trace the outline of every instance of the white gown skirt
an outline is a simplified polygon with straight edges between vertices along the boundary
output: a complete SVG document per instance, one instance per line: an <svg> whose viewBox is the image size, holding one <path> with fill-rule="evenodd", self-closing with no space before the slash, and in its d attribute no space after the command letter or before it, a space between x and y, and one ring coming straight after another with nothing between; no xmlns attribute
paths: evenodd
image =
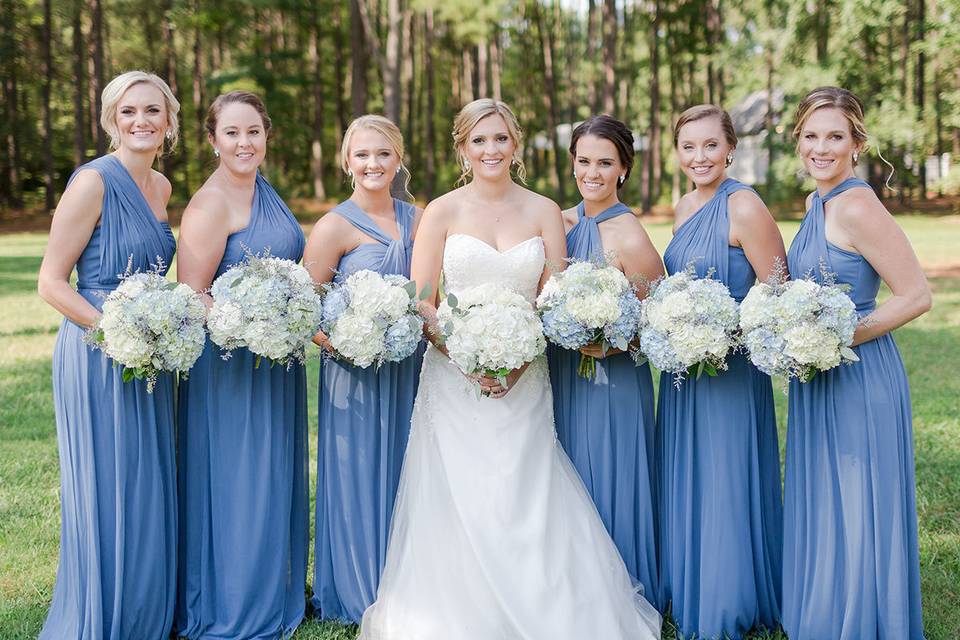
<svg viewBox="0 0 960 640"><path fill-rule="evenodd" d="M385 569L375 603L363 614L361 640L644 640L660 637L660 616L635 587L582 482L556 438L553 422L552 400L545 359L535 360L503 399L477 398L473 387L446 357L430 346L425 357L393 519Z"/></svg>

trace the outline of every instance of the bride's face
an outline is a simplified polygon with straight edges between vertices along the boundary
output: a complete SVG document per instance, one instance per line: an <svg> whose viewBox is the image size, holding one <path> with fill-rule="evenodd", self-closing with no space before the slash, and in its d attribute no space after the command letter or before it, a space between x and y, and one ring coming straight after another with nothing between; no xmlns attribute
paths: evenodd
<svg viewBox="0 0 960 640"><path fill-rule="evenodd" d="M511 163L516 146L509 134L508 126L500 114L493 114L480 120L469 133L463 152L472 169L475 178L494 180L509 176Z"/></svg>

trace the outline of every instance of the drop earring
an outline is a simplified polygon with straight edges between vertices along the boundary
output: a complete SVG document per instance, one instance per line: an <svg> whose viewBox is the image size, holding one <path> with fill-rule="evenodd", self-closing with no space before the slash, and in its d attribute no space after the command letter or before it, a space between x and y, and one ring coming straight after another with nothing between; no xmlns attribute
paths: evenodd
<svg viewBox="0 0 960 640"><path fill-rule="evenodd" d="M733 153L729 153L726 158L725 161L725 166L728 167L732 165L734 157Z"/></svg>
<svg viewBox="0 0 960 640"><path fill-rule="evenodd" d="M853 151L852 159L854 164L857 164L859 157L859 152L855 151L854 153Z"/></svg>
<svg viewBox="0 0 960 640"><path fill-rule="evenodd" d="M618 185L622 185L623 184L625 180L625 176L624 175L620 175L618 179Z"/></svg>

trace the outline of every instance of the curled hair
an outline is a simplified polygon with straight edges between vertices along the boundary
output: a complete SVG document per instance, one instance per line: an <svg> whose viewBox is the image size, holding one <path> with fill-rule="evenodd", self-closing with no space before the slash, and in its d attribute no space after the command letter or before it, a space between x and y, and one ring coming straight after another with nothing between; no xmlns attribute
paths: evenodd
<svg viewBox="0 0 960 640"><path fill-rule="evenodd" d="M848 121L853 139L861 145L861 152L868 148L868 135L864 122L864 111L862 102L854 93L846 89L832 86L825 86L813 90L798 104L795 116L795 125L793 131L793 138L798 141L804 126L812 113L823 108L835 108L841 111Z"/></svg>
<svg viewBox="0 0 960 640"><path fill-rule="evenodd" d="M236 103L245 104L252 107L260 115L266 136L268 140L272 129L272 122L260 97L249 91L235 90L219 95L209 107L204 124L205 129L211 137L215 137L216 129L222 111L227 105Z"/></svg>
<svg viewBox="0 0 960 640"><path fill-rule="evenodd" d="M515 146L512 162L517 165L517 176L520 181L525 184L527 175L521 152L522 131L515 114L505 102L489 98L482 98L473 101L464 106L458 113L454 120L452 135L458 163L462 169L457 185L465 184L471 172L471 168L463 150L466 145L470 132L484 118L494 115L500 115L506 124L508 134Z"/></svg>
<svg viewBox="0 0 960 640"><path fill-rule="evenodd" d="M714 117L719 118L724 137L726 141L732 148L736 148L738 140L731 118L728 112L713 104L701 104L689 108L681 113L674 128L673 141L674 147L678 146L679 134L683 126L689 123L707 118Z"/></svg>
<svg viewBox="0 0 960 640"><path fill-rule="evenodd" d="M347 175L349 168L348 159L353 135L360 129L368 129L376 132L385 137L400 160L399 171L403 171L403 195L408 200L414 199L409 191L409 186L411 174L404 162L405 151L403 136L398 126L391 120L381 115L373 114L368 114L357 117L350 123L343 136L341 148L341 170Z"/></svg>
<svg viewBox="0 0 960 640"><path fill-rule="evenodd" d="M178 116L180 108L180 104L165 81L155 74L139 70L133 70L121 74L112 79L104 88L101 95L101 103L100 124L110 138L110 149L118 149L120 142L120 136L116 121L118 105L124 94L132 87L138 84L145 83L154 86L163 94L167 117L167 133L164 137L168 142L168 150L173 150L179 138L179 123Z"/></svg>
<svg viewBox="0 0 960 640"><path fill-rule="evenodd" d="M624 184L629 177L634 161L635 154L633 133L623 122L606 114L591 116L575 128L572 133L569 153L575 158L577 154L577 144L580 138L589 135L610 141L616 147L620 162L625 167ZM622 185L618 182L618 189Z"/></svg>

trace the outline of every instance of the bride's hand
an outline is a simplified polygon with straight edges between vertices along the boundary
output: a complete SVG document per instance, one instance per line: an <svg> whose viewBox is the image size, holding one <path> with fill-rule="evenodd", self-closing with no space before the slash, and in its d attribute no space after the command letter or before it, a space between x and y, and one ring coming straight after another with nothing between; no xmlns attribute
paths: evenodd
<svg viewBox="0 0 960 640"><path fill-rule="evenodd" d="M513 388L530 363L526 363L520 367L511 371L506 377L507 386L505 387L500 384L496 378L480 377L478 381L481 387L481 391L486 393L490 398L497 399L503 398Z"/></svg>

